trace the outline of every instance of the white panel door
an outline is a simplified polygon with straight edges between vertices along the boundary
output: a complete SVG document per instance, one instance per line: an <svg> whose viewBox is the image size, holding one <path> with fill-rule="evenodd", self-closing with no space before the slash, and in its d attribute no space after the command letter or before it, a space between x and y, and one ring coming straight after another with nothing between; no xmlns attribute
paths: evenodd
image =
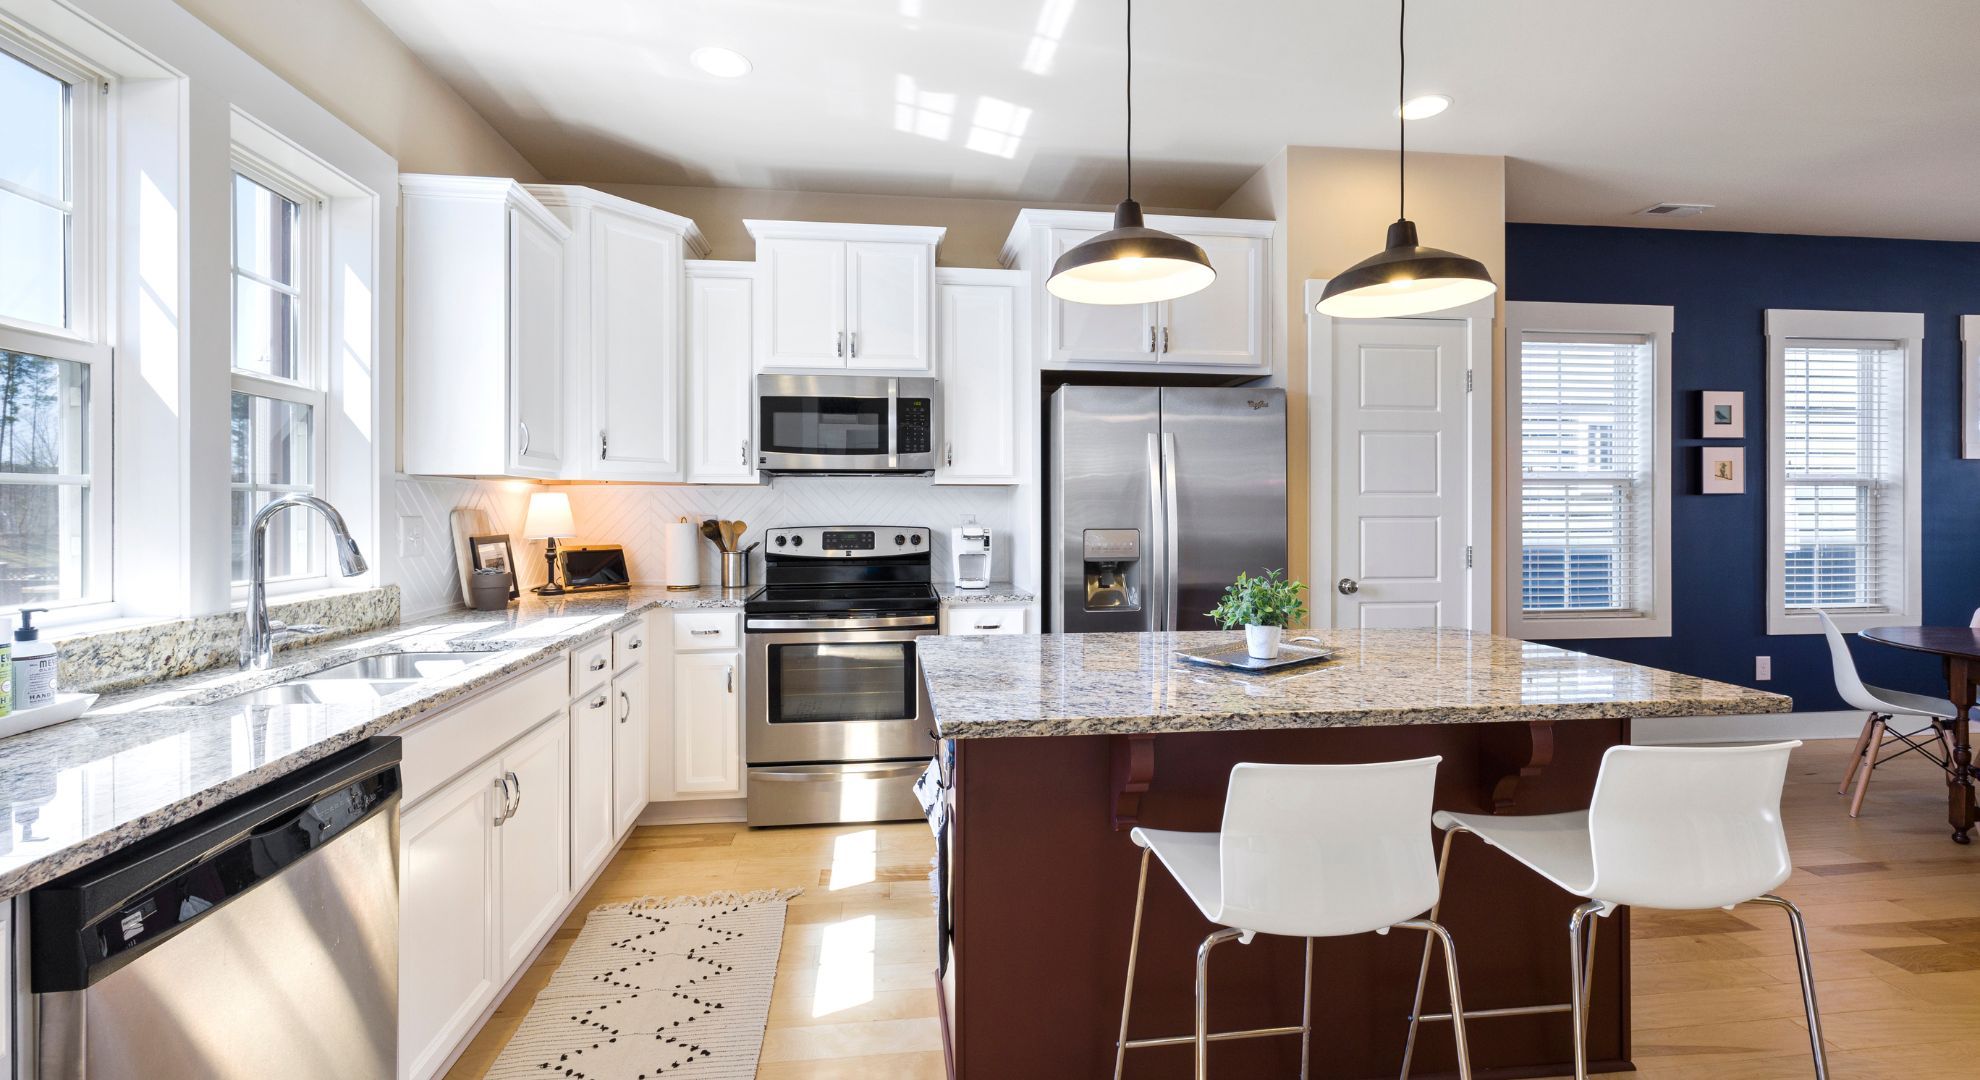
<svg viewBox="0 0 1980 1080"><path fill-rule="evenodd" d="M752 347L755 283L747 269L717 275L690 271L688 282L688 427L687 480L696 483L754 483L757 479L751 452L753 392Z"/></svg>
<svg viewBox="0 0 1980 1080"><path fill-rule="evenodd" d="M1315 583L1316 600L1331 599L1334 627L1454 627L1467 625L1468 570L1465 565L1467 490L1466 326L1462 321L1412 320L1335 320L1334 325L1335 582Z"/></svg>
<svg viewBox="0 0 1980 1080"><path fill-rule="evenodd" d="M591 236L591 356L593 411L597 430L589 433L590 475L603 478L664 482L682 479L682 385L680 355L680 242L677 236L645 222L594 212Z"/></svg>
<svg viewBox="0 0 1980 1080"><path fill-rule="evenodd" d="M554 926L571 894L568 877L570 832L569 815L568 727L561 713L516 741L501 757L501 768L511 779L513 813L495 829L499 852L498 927L497 956L503 978L517 970L538 943Z"/></svg>
<svg viewBox="0 0 1980 1080"><path fill-rule="evenodd" d="M405 811L401 824L399 1010L399 1080L425 1080L434 1075L459 1041L467 1035L506 977L496 967L494 950L497 855L492 822L500 807L496 791L501 771L492 762L470 771Z"/></svg>
<svg viewBox="0 0 1980 1080"><path fill-rule="evenodd" d="M509 346L510 468L517 475L556 477L562 464L562 389L564 381L564 244L560 238L537 220L518 210L509 210L510 243Z"/></svg>
<svg viewBox="0 0 1980 1080"><path fill-rule="evenodd" d="M1072 303L1045 295L1051 353L1047 367L1087 363L1151 365L1158 361L1159 305L1103 305ZM1066 251L1099 233L1091 231L1053 230L1052 257L1054 261Z"/></svg>
<svg viewBox="0 0 1980 1080"><path fill-rule="evenodd" d="M674 707L673 788L677 795L701 796L734 795L741 791L740 695L743 683L738 652L680 653L674 657Z"/></svg>
<svg viewBox="0 0 1980 1080"><path fill-rule="evenodd" d="M935 483L1013 484L1017 482L1017 286L944 284L939 287L940 367L944 414L942 455L937 464Z"/></svg>
<svg viewBox="0 0 1980 1080"><path fill-rule="evenodd" d="M649 801L648 743L650 738L649 665L642 664L617 674L612 681L614 720L612 727L613 783L613 831L616 838L632 826Z"/></svg>
<svg viewBox="0 0 1980 1080"><path fill-rule="evenodd" d="M847 245L842 240L774 239L759 242L759 260L767 290L762 365L769 368L834 369L845 367Z"/></svg>
<svg viewBox="0 0 1980 1080"><path fill-rule="evenodd" d="M1267 293L1271 273L1266 263L1268 241L1258 237L1191 236L1207 253L1217 274L1212 284L1199 292L1164 303L1158 353L1160 364L1175 365L1270 369Z"/></svg>
<svg viewBox="0 0 1980 1080"><path fill-rule="evenodd" d="M571 815L571 889L581 887L609 854L617 838L615 806L614 699L605 687L587 693L569 708L571 774L570 793Z"/></svg>
<svg viewBox="0 0 1980 1080"><path fill-rule="evenodd" d="M846 244L846 367L864 369L925 372L933 370L933 339L931 325L934 261L934 250L927 244L892 242L851 242Z"/></svg>

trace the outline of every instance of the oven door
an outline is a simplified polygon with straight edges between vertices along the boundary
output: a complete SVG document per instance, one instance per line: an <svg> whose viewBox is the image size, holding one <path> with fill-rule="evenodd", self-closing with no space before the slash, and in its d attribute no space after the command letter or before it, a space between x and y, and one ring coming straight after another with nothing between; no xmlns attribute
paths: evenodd
<svg viewBox="0 0 1980 1080"><path fill-rule="evenodd" d="M749 765L862 762L928 757L930 750L927 696L919 674L915 639L938 632L938 618L934 613L861 617L783 615L745 618L749 678L747 756Z"/></svg>

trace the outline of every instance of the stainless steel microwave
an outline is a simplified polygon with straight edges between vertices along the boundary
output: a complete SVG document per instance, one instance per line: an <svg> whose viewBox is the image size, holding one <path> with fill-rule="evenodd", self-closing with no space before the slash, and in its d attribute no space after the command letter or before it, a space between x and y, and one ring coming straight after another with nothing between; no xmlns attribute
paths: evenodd
<svg viewBox="0 0 1980 1080"><path fill-rule="evenodd" d="M764 374L757 376L755 443L760 471L776 473L932 473L936 467L941 413L938 381L931 378Z"/></svg>

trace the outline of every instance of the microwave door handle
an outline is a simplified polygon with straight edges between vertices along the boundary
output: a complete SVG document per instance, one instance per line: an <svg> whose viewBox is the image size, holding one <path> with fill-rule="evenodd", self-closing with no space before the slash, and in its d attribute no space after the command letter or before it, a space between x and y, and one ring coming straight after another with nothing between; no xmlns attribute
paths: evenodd
<svg viewBox="0 0 1980 1080"><path fill-rule="evenodd" d="M1164 581L1166 590L1164 601L1165 628L1173 632L1178 626L1180 567L1180 541L1177 466L1177 445L1174 433L1165 431L1161 436L1162 442L1163 507L1166 516Z"/></svg>
<svg viewBox="0 0 1980 1080"><path fill-rule="evenodd" d="M899 469L898 455L900 451L898 413L899 387L898 379L886 379L887 387L888 416L887 437L887 465L889 469Z"/></svg>
<svg viewBox="0 0 1980 1080"><path fill-rule="evenodd" d="M1168 541L1166 511L1163 504L1162 457L1158 434L1150 432L1146 437L1146 462L1149 490L1151 543L1145 562L1149 570L1149 580L1143 591L1146 598L1147 614L1144 624L1149 631L1160 631L1167 626L1164 606L1167 595L1165 554Z"/></svg>

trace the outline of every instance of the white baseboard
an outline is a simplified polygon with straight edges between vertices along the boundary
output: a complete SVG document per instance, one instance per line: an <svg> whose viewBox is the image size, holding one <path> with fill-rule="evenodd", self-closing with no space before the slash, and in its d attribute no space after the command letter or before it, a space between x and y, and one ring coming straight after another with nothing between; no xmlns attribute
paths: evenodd
<svg viewBox="0 0 1980 1080"><path fill-rule="evenodd" d="M653 802L639 815L636 824L642 826L721 823L740 823L746 820L746 799L712 799Z"/></svg>
<svg viewBox="0 0 1980 1080"><path fill-rule="evenodd" d="M1867 715L1863 711L1810 711L1776 714L1635 719L1631 722L1632 743L1636 745L1664 745L1762 742L1795 739L1854 739L1860 732Z"/></svg>

